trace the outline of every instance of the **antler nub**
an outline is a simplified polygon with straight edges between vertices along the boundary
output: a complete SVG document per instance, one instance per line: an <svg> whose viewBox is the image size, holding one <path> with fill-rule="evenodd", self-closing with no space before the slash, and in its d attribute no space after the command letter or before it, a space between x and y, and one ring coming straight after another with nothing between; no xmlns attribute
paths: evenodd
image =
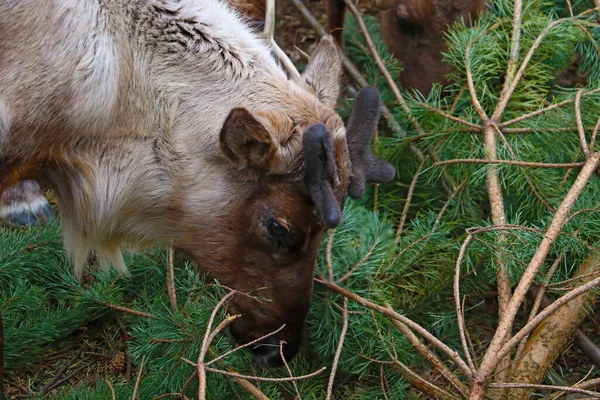
<svg viewBox="0 0 600 400"><path fill-rule="evenodd" d="M396 174L393 166L375 157L372 153L370 147L372 138L377 127L379 116L380 99L378 91L372 87L365 87L358 92L347 125L347 141L352 167L352 171L348 193L353 198L357 199L363 196L368 182L384 183L392 180Z"/></svg>
<svg viewBox="0 0 600 400"><path fill-rule="evenodd" d="M334 178L336 170L335 160L333 154L333 144L331 135L326 126L321 123L316 123L307 127L303 137L304 160L305 166L305 179L311 198L319 210L323 223L329 228L334 228L338 226L341 221L341 211L338 202L335 197L333 189Z"/></svg>

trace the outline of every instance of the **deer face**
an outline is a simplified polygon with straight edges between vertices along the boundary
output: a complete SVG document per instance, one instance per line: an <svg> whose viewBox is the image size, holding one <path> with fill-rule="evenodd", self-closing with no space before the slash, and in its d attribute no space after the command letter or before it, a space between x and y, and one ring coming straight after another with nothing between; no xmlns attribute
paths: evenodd
<svg viewBox="0 0 600 400"><path fill-rule="evenodd" d="M242 108L234 108L225 120L220 136L221 153L229 166L229 180L235 189L233 205L227 209L225 220L226 231L212 234L215 243L210 251L190 251L200 265L221 282L239 292L230 303L230 312L242 314L231 325L231 334L240 343L249 343L285 325L278 333L255 344L251 349L258 364L268 367L282 365L279 346L282 340L285 359L291 359L299 349L304 321L308 312L312 295L314 266L319 247L326 230L340 224L346 194L356 198L362 197L367 181L384 182L394 178L394 168L372 156L369 146L378 121L379 93L373 88L363 89L358 95L346 129L341 119L333 110L338 91L341 64L337 48L332 39L326 38L315 52L299 84L309 96L281 109L252 111Z"/></svg>

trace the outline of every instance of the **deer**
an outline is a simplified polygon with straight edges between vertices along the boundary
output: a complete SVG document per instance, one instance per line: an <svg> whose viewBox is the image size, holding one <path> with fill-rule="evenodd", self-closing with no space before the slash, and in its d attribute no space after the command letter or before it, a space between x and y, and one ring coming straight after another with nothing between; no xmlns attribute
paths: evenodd
<svg viewBox="0 0 600 400"><path fill-rule="evenodd" d="M445 35L449 26L462 20L468 26L476 21L489 7L490 0L370 0L375 8L381 10L380 17L381 27L386 44L391 54L402 62L403 69L399 75L399 81L405 89L416 90L426 96L430 93L434 83L439 82L445 86L450 83L446 77L452 72L452 67L443 61L443 53L448 51ZM346 6L344 0L326 0L326 11L329 30L340 46L343 46L343 30Z"/></svg>
<svg viewBox="0 0 600 400"><path fill-rule="evenodd" d="M242 345L282 328L277 333L251 346L254 362L266 368L279 366L298 352L311 299L316 258L325 232L340 225L347 197L362 198L369 183L392 182L396 168L372 154L370 147L378 123L380 103L378 90L368 86L357 93L347 125L334 109L340 89L341 53L332 37L323 37L301 76L288 75L263 38L247 25L239 11L218 0L67 0L8 0L0 3L0 193L27 179L47 185L55 194L65 249L73 265L73 274L80 279L90 255L94 255L102 268L114 268L124 276L128 275L122 252L124 248L135 250L156 246L170 246L195 261L200 270L236 292L229 304L229 312L242 315L230 325L231 336Z"/></svg>

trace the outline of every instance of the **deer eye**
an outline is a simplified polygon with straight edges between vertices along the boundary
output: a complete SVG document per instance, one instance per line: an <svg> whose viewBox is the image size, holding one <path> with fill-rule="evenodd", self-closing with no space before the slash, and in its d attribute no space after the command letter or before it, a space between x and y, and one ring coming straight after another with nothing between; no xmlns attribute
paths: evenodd
<svg viewBox="0 0 600 400"><path fill-rule="evenodd" d="M288 229L276 220L272 220L269 225L268 228L269 234L274 237L278 237L280 238L284 236L288 233Z"/></svg>

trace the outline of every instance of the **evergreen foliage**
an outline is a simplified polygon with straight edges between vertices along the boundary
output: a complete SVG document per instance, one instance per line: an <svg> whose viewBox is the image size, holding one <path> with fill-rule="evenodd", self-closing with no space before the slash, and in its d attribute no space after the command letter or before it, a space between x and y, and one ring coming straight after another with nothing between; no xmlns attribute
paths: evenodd
<svg viewBox="0 0 600 400"><path fill-rule="evenodd" d="M399 312L415 320L459 353L461 349L452 295L452 283L458 254L468 228L492 225L485 176L490 164L464 163L436 166L428 157L421 170L403 230L396 241L398 223L406 201L409 186L420 164L409 148L416 145L424 154L433 151L442 159L486 159L482 136L430 109L435 108L469 122L482 123L467 89L467 54L478 99L488 116L493 112L501 92L511 37L513 1L494 0L493 7L470 28L458 23L447 34L449 50L444 59L455 67L453 84L443 90L438 84L426 98L420 94L404 91L411 112L427 134L420 135L382 77L353 18L347 18L346 52L381 94L403 131L390 135L384 127L374 147L397 167L398 179L393 183L373 188L362 201L349 201L344 212L344 223L333 233L331 251L334 279L350 291L379 305L389 303ZM176 263L176 283L179 311L171 312L166 287L167 249L158 249L126 256L133 276L121 279L113 272L91 272L83 284L74 279L63 251L59 228L53 224L24 230L0 228L0 306L4 323L5 357L9 381L38 367L50 350L78 339L82 325L98 330L110 326L116 336L115 317L121 314L110 305L121 306L152 314L154 318L123 314L123 321L131 337L126 348L135 365L145 364L139 390L142 400L180 391L195 369L181 359L196 360L211 311L227 291L215 284L208 284L194 266L179 259ZM528 133L505 133L506 144L498 147L498 159L551 163L566 163L586 160L578 138L573 103L579 87L559 87L556 77L574 61L587 80L580 105L584 127L593 128L599 117L600 93L590 92L600 86L600 30L591 1L571 1L572 17L565 1L525 1L519 60L523 60L542 31L554 25L540 42L509 102L502 121L508 121L570 99L570 103L521 121L507 128L525 128ZM506 240L498 241L498 232L491 230L477 235L462 263L461 292L466 296L467 317L482 325L497 326L495 302L483 293L496 290L496 256L500 255L514 283L518 281L548 227L553 214L574 181L579 169L524 167L498 164L508 223L529 229L506 231ZM410 398L408 383L398 368L371 360L389 361L392 347L400 361L426 376L433 370L386 318L349 300L349 324L333 389L337 399ZM296 377L327 366L327 370L316 377L296 382L303 399L324 399L328 377L342 329L342 296L316 285L307 325L305 346L289 366ZM589 183L573 209L581 212L568 222L553 247L539 280L559 255L565 255L552 282L564 281L600 242L599 186ZM74 399L111 399L111 390L101 375L90 385L66 385L49 398ZM285 368L263 371L254 365L248 353L239 350L216 364L219 369L233 368L243 374L274 377L288 377ZM208 373L208 397L216 400L233 396L252 398L230 377ZM364 18L388 70L396 77L402 66L385 50L375 18ZM269 398L291 398L296 393L292 383L255 382ZM134 382L126 383L122 375L108 375L118 399L132 397ZM212 344L208 360L233 348L221 335ZM319 256L315 276L328 276L325 239ZM185 392L190 399L196 397L197 379L192 379ZM489 339L484 330L473 330L474 341ZM351 102L343 101L339 113L347 116ZM443 171L454 181L454 189L444 178ZM218 321L226 316L222 309Z"/></svg>

